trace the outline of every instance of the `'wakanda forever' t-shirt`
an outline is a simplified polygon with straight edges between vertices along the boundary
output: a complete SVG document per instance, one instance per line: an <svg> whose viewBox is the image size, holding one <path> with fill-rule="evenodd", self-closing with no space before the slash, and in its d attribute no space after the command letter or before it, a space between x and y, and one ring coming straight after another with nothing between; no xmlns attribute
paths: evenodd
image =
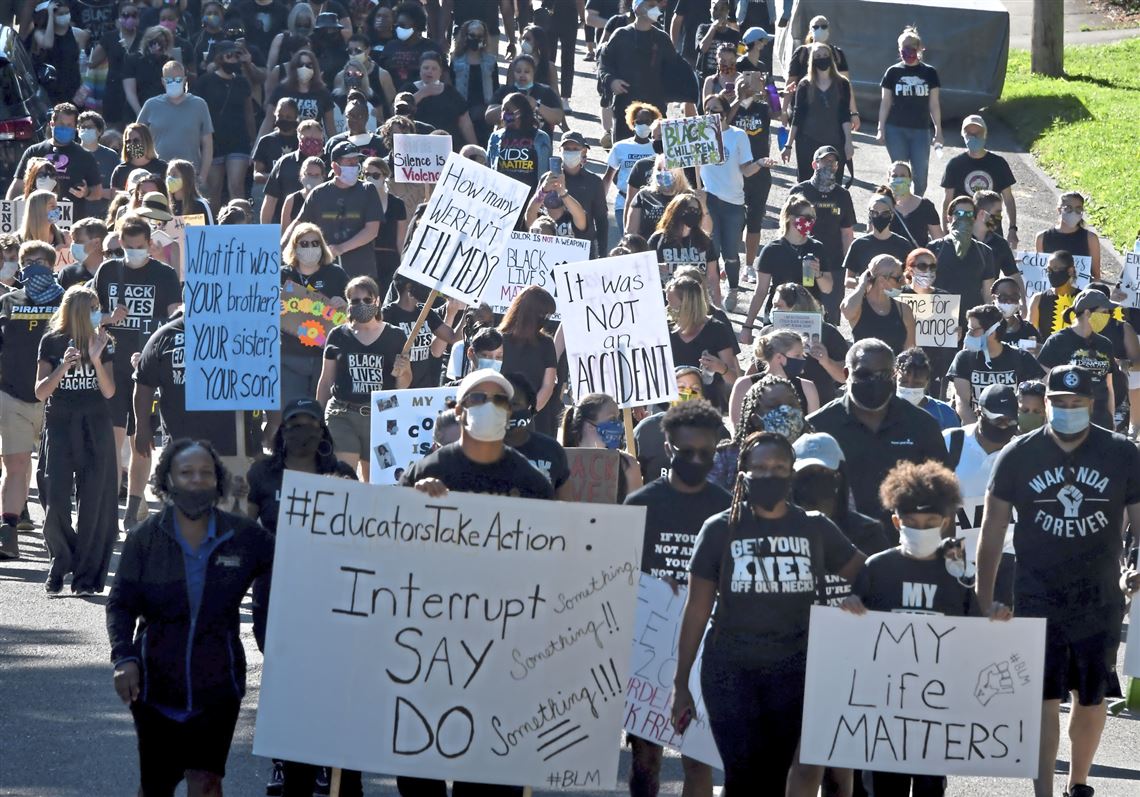
<svg viewBox="0 0 1140 797"><path fill-rule="evenodd" d="M860 598L869 610L953 616L980 616L972 581L961 580L949 572L946 561L940 554L929 560L920 560L905 556L897 546L871 556L857 575L852 592Z"/></svg>
<svg viewBox="0 0 1140 797"><path fill-rule="evenodd" d="M1099 621L1120 628L1120 613L1114 613L1123 600L1119 587L1122 519L1125 507L1140 501L1140 449L1126 438L1093 424L1085 441L1070 453L1061 449L1047 426L1017 438L1002 450L994 465L988 493L1011 504L1016 514L1013 543L1018 555L1013 592L1018 614L1062 621L1076 619L1093 634Z"/></svg>
<svg viewBox="0 0 1140 797"><path fill-rule="evenodd" d="M810 610L821 590L819 581L827 573L838 573L858 552L831 520L816 512L809 512L789 503L787 515L778 519L762 519L747 511L736 529L730 531L728 510L708 519L697 538L689 574L718 584L718 596L712 620L712 637L722 654L747 663L762 663L782 660L805 652Z"/></svg>
<svg viewBox="0 0 1140 797"><path fill-rule="evenodd" d="M554 489L550 481L527 461L526 457L508 446L504 446L503 456L496 462L489 464L476 463L463 454L461 443L457 442L443 447L412 464L404 473L399 484L412 487L421 479L432 478L440 480L452 491L543 499L553 499Z"/></svg>
<svg viewBox="0 0 1140 797"><path fill-rule="evenodd" d="M94 365L84 358L65 374L56 389L48 400L49 413L53 409L76 410L81 412L107 407L107 399L102 395ZM45 335L40 341L38 355L38 359L47 362L53 370L59 366L67 349L74 343L66 334L57 332ZM101 361L105 364L113 362L115 354L114 342L109 340L101 355Z"/></svg>
<svg viewBox="0 0 1140 797"><path fill-rule="evenodd" d="M373 391L396 389L396 378L391 375L392 368L407 339L401 331L390 324L386 324L377 339L368 345L359 341L350 325L342 325L330 330L324 351L324 360L335 360L335 375L331 393L334 399L353 404L368 404Z"/></svg>
<svg viewBox="0 0 1140 797"><path fill-rule="evenodd" d="M643 572L659 578L670 577L682 585L688 583L688 567L699 532L708 519L728 509L732 499L731 493L708 481L699 493L681 493L669 484L667 476L661 476L625 498L624 505L645 506L647 511L641 568Z"/></svg>

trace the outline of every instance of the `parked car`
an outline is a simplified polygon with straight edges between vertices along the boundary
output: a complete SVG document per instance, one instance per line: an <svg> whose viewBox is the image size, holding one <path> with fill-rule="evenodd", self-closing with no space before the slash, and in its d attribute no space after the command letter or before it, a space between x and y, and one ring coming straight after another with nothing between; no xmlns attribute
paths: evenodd
<svg viewBox="0 0 1140 797"><path fill-rule="evenodd" d="M0 192L6 189L26 148L45 138L52 105L42 85L55 79L55 69L49 65L41 65L38 70L13 28L0 24L0 182Z"/></svg>

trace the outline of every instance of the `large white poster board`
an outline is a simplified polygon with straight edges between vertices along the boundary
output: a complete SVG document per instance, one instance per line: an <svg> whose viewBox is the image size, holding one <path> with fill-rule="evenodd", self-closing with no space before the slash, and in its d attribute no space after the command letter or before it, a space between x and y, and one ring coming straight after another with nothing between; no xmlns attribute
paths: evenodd
<svg viewBox="0 0 1140 797"><path fill-rule="evenodd" d="M1014 255L1016 264L1024 280L1026 292L1026 302L1035 295L1049 289L1050 285L1046 274L1049 254L1023 251L1015 251ZM1076 284L1078 290L1087 287L1092 277L1092 268L1091 257L1078 255L1073 258L1077 275Z"/></svg>
<svg viewBox="0 0 1140 797"><path fill-rule="evenodd" d="M642 572L640 580L633 648L626 697L624 728L630 734L678 750L688 757L722 769L722 764L711 733L701 693L699 671L700 655L690 677L690 690L696 706L695 714L683 736L676 733L671 722L672 691L677 664L678 641L687 588L682 586L675 595L668 583Z"/></svg>
<svg viewBox="0 0 1140 797"><path fill-rule="evenodd" d="M589 393L605 393L613 397L622 408L661 403L675 398L677 393L673 358L656 254L650 251L630 255L565 264L555 268L570 371L570 386L578 399Z"/></svg>
<svg viewBox="0 0 1140 797"><path fill-rule="evenodd" d="M1140 593L1132 596L1132 603L1129 618L1128 641L1126 647L1123 670L1126 675L1133 678L1140 678Z"/></svg>
<svg viewBox="0 0 1140 797"><path fill-rule="evenodd" d="M958 321L961 296L953 294L902 294L895 298L911 307L916 321L916 345L924 347L947 348L957 348L959 329Z"/></svg>
<svg viewBox="0 0 1140 797"><path fill-rule="evenodd" d="M477 302L494 270L502 265L509 233L514 227L528 195L528 188L525 184L451 152L397 273L437 290L444 295L471 304Z"/></svg>
<svg viewBox="0 0 1140 797"><path fill-rule="evenodd" d="M377 486L289 471L284 478L254 750L256 755L389 774L554 788L614 789L632 637L645 509L640 507L561 503L455 492L437 500L410 488Z"/></svg>
<svg viewBox="0 0 1140 797"><path fill-rule="evenodd" d="M1119 289L1126 295L1121 304L1128 307L1140 308L1140 252L1133 251L1126 253L1125 262L1123 266L1119 285Z"/></svg>
<svg viewBox="0 0 1140 797"><path fill-rule="evenodd" d="M1014 619L1008 622L907 613L870 612L860 617L836 608L812 606L800 759L811 764L913 774L1034 777L1037 770L1046 623L1043 619Z"/></svg>
<svg viewBox="0 0 1140 797"><path fill-rule="evenodd" d="M505 313L513 300L524 288L535 285L549 291L559 304L558 289L554 279L553 268L564 263L588 260L590 253L590 241L583 239L549 236L512 230L507 244L505 263L493 271L482 296L482 301L490 306L495 313ZM561 313L556 313L551 320L561 320Z"/></svg>
<svg viewBox="0 0 1140 797"><path fill-rule="evenodd" d="M396 485L407 467L431 452L435 425L438 414L444 409L446 401L455 398L457 387L440 387L378 391L371 393L370 438L370 464L369 481L374 484Z"/></svg>

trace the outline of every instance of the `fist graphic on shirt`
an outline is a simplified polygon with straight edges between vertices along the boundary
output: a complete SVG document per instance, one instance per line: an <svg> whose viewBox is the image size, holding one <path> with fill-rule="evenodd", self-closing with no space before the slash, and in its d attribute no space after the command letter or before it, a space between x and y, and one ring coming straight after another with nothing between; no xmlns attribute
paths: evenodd
<svg viewBox="0 0 1140 797"><path fill-rule="evenodd" d="M1058 501L1062 504L1065 518L1075 518L1079 516L1079 510L1080 506L1083 501L1083 494L1075 485L1066 485L1058 492L1057 497Z"/></svg>

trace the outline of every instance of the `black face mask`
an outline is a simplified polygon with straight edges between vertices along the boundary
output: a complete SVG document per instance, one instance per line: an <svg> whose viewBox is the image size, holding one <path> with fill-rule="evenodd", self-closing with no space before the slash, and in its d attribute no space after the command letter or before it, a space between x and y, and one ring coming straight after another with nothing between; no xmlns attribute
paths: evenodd
<svg viewBox="0 0 1140 797"><path fill-rule="evenodd" d="M197 490L189 490L173 487L168 488L167 495L170 503L189 519L197 520L203 517L212 510L218 499L218 489L212 488Z"/></svg>
<svg viewBox="0 0 1140 797"><path fill-rule="evenodd" d="M670 470L684 484L691 487L696 487L704 484L713 466L713 459L695 461L687 457L679 457L675 455L670 459Z"/></svg>
<svg viewBox="0 0 1140 797"><path fill-rule="evenodd" d="M698 227L702 219L702 212L698 210L693 210L689 209L678 215L678 219L681 224L694 228Z"/></svg>
<svg viewBox="0 0 1140 797"><path fill-rule="evenodd" d="M793 491L795 503L806 509L811 509L827 512L835 511L836 503L836 498L838 487L837 475L833 473L817 471L806 471L796 476Z"/></svg>
<svg viewBox="0 0 1140 797"><path fill-rule="evenodd" d="M784 365L784 372L788 379L795 379L802 374L806 363L806 358L786 357L786 361Z"/></svg>
<svg viewBox="0 0 1140 797"><path fill-rule="evenodd" d="M869 379L853 381L849 385L849 392L853 401L863 409L874 411L881 409L887 404L894 393L894 384L892 380L886 379Z"/></svg>
<svg viewBox="0 0 1140 797"><path fill-rule="evenodd" d="M276 127L283 135L292 136L296 134L298 123L296 120L277 120Z"/></svg>
<svg viewBox="0 0 1140 797"><path fill-rule="evenodd" d="M231 75L236 75L240 73L242 69L242 64L239 62L223 62L222 67L224 71Z"/></svg>
<svg viewBox="0 0 1140 797"><path fill-rule="evenodd" d="M756 506L767 511L771 511L783 500L787 498L791 484L791 478L786 476L757 476L750 474L744 475L750 505Z"/></svg>
<svg viewBox="0 0 1140 797"><path fill-rule="evenodd" d="M283 428L283 437L287 453L292 456L311 456L315 454L322 440L322 433L319 427L303 426Z"/></svg>
<svg viewBox="0 0 1140 797"><path fill-rule="evenodd" d="M483 39L480 37L469 37L466 41L466 48L473 51L478 50L483 46Z"/></svg>
<svg viewBox="0 0 1140 797"><path fill-rule="evenodd" d="M1050 284L1053 288L1058 288L1069 283L1070 281L1070 276L1068 271L1063 271L1049 270L1047 273L1047 277Z"/></svg>
<svg viewBox="0 0 1140 797"><path fill-rule="evenodd" d="M876 231L881 232L887 229L891 223L891 217L876 216L870 217L870 222Z"/></svg>
<svg viewBox="0 0 1140 797"><path fill-rule="evenodd" d="M533 414L530 408L524 408L512 411L507 426L508 430L529 428L532 422Z"/></svg>
<svg viewBox="0 0 1140 797"><path fill-rule="evenodd" d="M831 59L816 59L814 62L814 66L815 70L821 72L828 71L832 64Z"/></svg>
<svg viewBox="0 0 1140 797"><path fill-rule="evenodd" d="M1016 424L1006 427L1001 427L982 416L979 420L979 427L982 434L986 439L999 444L1004 445L1012 439L1018 429Z"/></svg>

